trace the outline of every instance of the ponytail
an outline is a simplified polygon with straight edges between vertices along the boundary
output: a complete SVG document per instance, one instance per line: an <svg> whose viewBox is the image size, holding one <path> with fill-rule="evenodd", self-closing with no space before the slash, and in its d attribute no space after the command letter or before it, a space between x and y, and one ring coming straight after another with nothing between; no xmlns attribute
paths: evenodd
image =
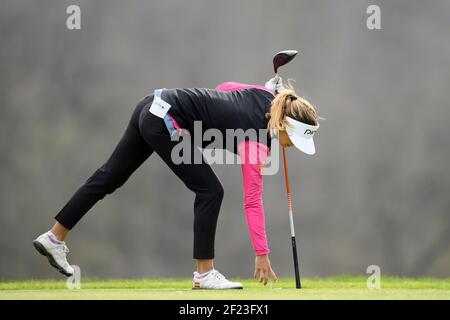
<svg viewBox="0 0 450 320"><path fill-rule="evenodd" d="M293 90L287 89L278 93L272 102L270 112L266 115L269 117L268 128L271 136L275 136L278 130L284 130L284 126L286 114L286 108L291 105L292 100L294 99L295 93Z"/></svg>
<svg viewBox="0 0 450 320"><path fill-rule="evenodd" d="M290 82L287 88L279 92L275 97L271 104L270 112L265 115L269 120L267 128L271 137L276 136L279 130L285 130L286 122L286 115L304 123L312 125L317 125L318 121L318 116L315 109L307 100L296 95L295 91Z"/></svg>

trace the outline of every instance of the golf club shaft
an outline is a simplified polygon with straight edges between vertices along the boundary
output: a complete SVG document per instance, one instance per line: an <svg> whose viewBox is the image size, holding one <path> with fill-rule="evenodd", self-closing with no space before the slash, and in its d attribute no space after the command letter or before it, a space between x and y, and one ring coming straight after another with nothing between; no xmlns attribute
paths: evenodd
<svg viewBox="0 0 450 320"><path fill-rule="evenodd" d="M287 190L288 206L289 220L290 224L291 238L293 253L294 267L296 284L296 288L300 290L301 286L298 259L296 243L294 225L293 220L292 201L290 185L289 180L288 170L286 156L286 148L287 147L283 146L283 158L285 174L286 190Z"/></svg>

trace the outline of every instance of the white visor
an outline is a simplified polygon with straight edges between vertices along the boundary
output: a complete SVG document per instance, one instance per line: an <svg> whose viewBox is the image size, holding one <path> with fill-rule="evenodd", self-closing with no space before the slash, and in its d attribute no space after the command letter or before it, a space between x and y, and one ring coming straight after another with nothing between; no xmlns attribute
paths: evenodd
<svg viewBox="0 0 450 320"><path fill-rule="evenodd" d="M319 129L319 123L315 126L309 125L296 120L292 118L287 116L286 118L290 126L286 126L286 130L289 137L292 142L298 149L307 154L311 155L315 154L315 147L313 139L314 134Z"/></svg>

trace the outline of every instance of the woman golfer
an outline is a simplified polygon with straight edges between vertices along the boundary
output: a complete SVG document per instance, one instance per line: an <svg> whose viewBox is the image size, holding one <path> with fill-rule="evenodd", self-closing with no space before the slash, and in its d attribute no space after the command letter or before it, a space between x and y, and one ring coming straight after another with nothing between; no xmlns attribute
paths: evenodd
<svg viewBox="0 0 450 320"><path fill-rule="evenodd" d="M202 130L215 129L225 134L226 129L245 130L254 129L260 133L263 128L266 136L264 142L247 139L235 144L232 151L239 155L242 163L244 207L248 228L256 256L254 276L265 285L269 278L277 280L269 259L269 249L266 235L262 197L263 187L261 169L270 151L270 136L276 135L283 146L294 145L304 152L310 154L315 152L312 136L318 127L318 116L313 106L304 99L296 95L292 87L284 88L281 80L278 76L269 80L264 86L250 85L228 82L219 85L216 89L194 88L156 90L154 94L146 97L136 106L123 136L110 157L75 193L56 216L56 223L50 230L37 238L33 243L38 252L47 257L50 264L68 277L75 272L66 259L66 255L69 251L64 241L70 231L78 222L97 202L123 185L134 171L155 151L171 169L195 195L194 208L194 238L193 257L196 261L197 269L194 273L193 289L243 289L242 284L229 281L213 267L214 247L216 225L224 193L221 183L210 166L205 162L200 154L201 163L175 163L172 158L172 149L179 143L170 137L181 130L189 132L192 138L194 131L194 122L201 121ZM192 157L200 152L197 147L192 145Z"/></svg>

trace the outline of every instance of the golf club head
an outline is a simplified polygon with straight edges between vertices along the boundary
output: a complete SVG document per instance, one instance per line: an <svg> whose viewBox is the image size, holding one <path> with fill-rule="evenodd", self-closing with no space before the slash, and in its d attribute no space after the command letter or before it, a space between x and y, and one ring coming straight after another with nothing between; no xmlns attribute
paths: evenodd
<svg viewBox="0 0 450 320"><path fill-rule="evenodd" d="M273 60L273 65L275 74L277 74L278 70L278 68L288 63L295 58L295 57L298 53L298 51L294 50L286 50L278 52L274 57Z"/></svg>

